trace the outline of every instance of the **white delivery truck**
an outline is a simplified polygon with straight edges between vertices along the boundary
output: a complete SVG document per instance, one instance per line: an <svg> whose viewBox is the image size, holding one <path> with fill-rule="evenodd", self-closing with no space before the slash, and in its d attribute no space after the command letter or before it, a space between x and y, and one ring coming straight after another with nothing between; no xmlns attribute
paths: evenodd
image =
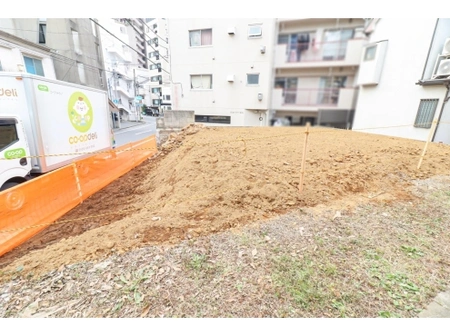
<svg viewBox="0 0 450 336"><path fill-rule="evenodd" d="M92 152L113 148L112 120L110 116L108 96L106 92L88 87L46 78L39 76L23 73L0 72L0 190L4 190L26 181L34 176L48 172L66 165L77 159L87 156Z"/></svg>

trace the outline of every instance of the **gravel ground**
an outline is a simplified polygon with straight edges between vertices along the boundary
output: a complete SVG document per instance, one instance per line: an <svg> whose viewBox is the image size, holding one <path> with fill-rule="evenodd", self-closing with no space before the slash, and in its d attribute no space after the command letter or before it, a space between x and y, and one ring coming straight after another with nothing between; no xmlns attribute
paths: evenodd
<svg viewBox="0 0 450 336"><path fill-rule="evenodd" d="M299 208L285 215L227 231L188 239L174 245L149 246L121 254L115 254L96 263L88 261L61 267L37 278L27 274L19 267L12 273L3 274L0 289L0 317L339 317L416 317L439 291L445 290L450 283L450 259L448 243L450 239L450 177L442 176L415 182L412 191L415 198L410 201L390 202L375 199L370 203L360 204L350 208L335 209Z"/></svg>

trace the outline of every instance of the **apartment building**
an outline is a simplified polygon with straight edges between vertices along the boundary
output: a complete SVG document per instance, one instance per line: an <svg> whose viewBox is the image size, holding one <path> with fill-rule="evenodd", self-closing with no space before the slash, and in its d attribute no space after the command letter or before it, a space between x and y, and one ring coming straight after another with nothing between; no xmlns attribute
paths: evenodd
<svg viewBox="0 0 450 336"><path fill-rule="evenodd" d="M51 79L56 79L56 75L51 52L51 49L45 46L34 43L3 31L0 31L0 71L15 72L25 72L45 77Z"/></svg>
<svg viewBox="0 0 450 336"><path fill-rule="evenodd" d="M170 80L172 87L172 94L171 98L173 109L188 110L195 110L195 121L211 125L236 126L264 126L269 124L269 116L271 92L273 86L272 69L276 31L275 19L247 18L231 19L168 19L168 35L170 47L169 53L171 65Z"/></svg>
<svg viewBox="0 0 450 336"><path fill-rule="evenodd" d="M149 19L146 23L148 30L146 35L147 39L147 47L151 80L149 84L151 95L150 107L155 110L161 111L170 110L172 106L171 101L172 88L170 82L170 60L168 34L168 26L167 19L161 18L156 18L154 19Z"/></svg>
<svg viewBox="0 0 450 336"><path fill-rule="evenodd" d="M145 19L141 18L134 18L128 19L122 18L117 20L125 24L127 28L128 38L131 47L137 51L132 53L132 63L136 65L137 68L148 68L147 51L146 40L147 42L146 31L148 30L145 24Z"/></svg>
<svg viewBox="0 0 450 336"><path fill-rule="evenodd" d="M134 105L134 83L132 59L133 51L126 45L118 40L119 39L129 45L129 38L128 29L125 23L118 19L99 19L99 23L111 33L115 35L115 37L102 29L100 33L101 41L103 52L107 90L110 98L120 111L120 116L122 120L129 120L131 115L135 114Z"/></svg>
<svg viewBox="0 0 450 336"><path fill-rule="evenodd" d="M349 128L352 124L356 104L357 92L356 80L363 46L367 38L363 32L365 23L364 19L346 18L333 19L303 18L305 19L277 19L277 42L275 47L274 76L271 110L271 122L279 118L288 118L291 125L305 125L308 121L313 125L318 125L342 128Z"/></svg>
<svg viewBox="0 0 450 336"><path fill-rule="evenodd" d="M370 35L370 39L364 47L359 74L357 82L360 88L353 128L365 132L414 139L424 141L430 139L436 142L450 143L450 108L448 103L449 97L450 73L450 19L423 19L372 19L366 28L366 33Z"/></svg>
<svg viewBox="0 0 450 336"><path fill-rule="evenodd" d="M90 19L84 18L0 18L0 30L37 44L50 48L55 68L56 78L60 80L88 86L99 89L106 90L105 76L102 70L104 68L99 31L99 28Z"/></svg>

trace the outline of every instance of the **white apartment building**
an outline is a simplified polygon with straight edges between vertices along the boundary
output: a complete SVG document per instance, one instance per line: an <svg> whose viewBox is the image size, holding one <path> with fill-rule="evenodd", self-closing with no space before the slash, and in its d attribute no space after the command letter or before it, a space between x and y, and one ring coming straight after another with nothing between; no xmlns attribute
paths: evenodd
<svg viewBox="0 0 450 336"><path fill-rule="evenodd" d="M102 29L100 34L103 51L107 89L110 98L119 109L122 120L131 120L135 114L134 103L134 83L132 59L133 52L130 48ZM129 44L129 37L127 28L124 22L117 19L98 19L99 23L110 32L116 36L125 43Z"/></svg>
<svg viewBox="0 0 450 336"><path fill-rule="evenodd" d="M373 19L365 30L370 36L370 41L365 45L361 60L360 71L357 82L360 87L353 130L426 141L430 135L433 141L450 144L450 108L448 102L448 88L450 84L450 19Z"/></svg>
<svg viewBox="0 0 450 336"><path fill-rule="evenodd" d="M147 30L146 36L147 40L147 47L149 62L149 66L151 79L149 89L151 94L150 107L154 110L164 111L165 110L170 110L172 106L171 101L172 88L170 82L170 60L168 38L168 26L167 19L161 18L154 18L156 19L151 19L146 22Z"/></svg>
<svg viewBox="0 0 450 336"><path fill-rule="evenodd" d="M132 53L132 63L136 65L137 68L148 68L147 52L146 41L146 31L145 20L141 18L131 18L129 19L125 18L121 18L116 20L123 23L126 25L128 37L129 45L137 51Z"/></svg>
<svg viewBox="0 0 450 336"><path fill-rule="evenodd" d="M275 19L250 18L246 19L205 19L168 19L171 71L170 81L172 85L172 105L174 110L195 110L195 121L210 125L239 126L264 126L269 124L269 116L271 92L273 85L272 69L276 31Z"/></svg>
<svg viewBox="0 0 450 336"><path fill-rule="evenodd" d="M274 77L271 108L271 120L286 118L290 120L291 125L305 125L308 121L313 125L318 125L345 128L351 127L355 110L358 91L356 81L363 46L366 42L366 37L363 32L366 20L351 18L327 18L323 19L315 18L304 18L302 19L277 19L277 39L275 48L274 67Z"/></svg>
<svg viewBox="0 0 450 336"><path fill-rule="evenodd" d="M53 62L51 55L51 49L45 46L37 44L8 33L0 31L0 71L15 72L25 72L45 77L51 79L57 79Z"/></svg>

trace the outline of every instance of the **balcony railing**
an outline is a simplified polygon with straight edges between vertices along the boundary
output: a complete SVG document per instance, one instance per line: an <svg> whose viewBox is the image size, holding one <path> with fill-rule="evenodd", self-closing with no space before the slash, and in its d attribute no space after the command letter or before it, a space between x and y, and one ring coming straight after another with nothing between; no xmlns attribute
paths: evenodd
<svg viewBox="0 0 450 336"><path fill-rule="evenodd" d="M272 108L276 109L283 108L291 109L292 108L327 108L346 109L351 110L355 108L355 99L357 96L357 89L349 87L343 87L339 88L326 88L320 89L312 88L290 89L274 88L272 94Z"/></svg>
<svg viewBox="0 0 450 336"><path fill-rule="evenodd" d="M320 63L326 64L326 62L338 62L344 65L352 65L357 66L360 62L360 58L363 47L367 40L363 38L354 38L347 40L343 40L332 42L319 42L312 40L310 42L289 44L280 44L276 45L275 60L276 67L309 66L310 63L315 63L318 67Z"/></svg>
<svg viewBox="0 0 450 336"><path fill-rule="evenodd" d="M298 43L287 45L286 52L286 62L290 63L295 62L320 61L327 61L344 60L346 56L348 41L350 40L340 40L342 41L326 42L316 42Z"/></svg>
<svg viewBox="0 0 450 336"><path fill-rule="evenodd" d="M325 89L288 89L284 90L283 95L283 104L290 104L306 106L321 105L325 105L334 106L338 104L340 89L338 88L327 88Z"/></svg>

